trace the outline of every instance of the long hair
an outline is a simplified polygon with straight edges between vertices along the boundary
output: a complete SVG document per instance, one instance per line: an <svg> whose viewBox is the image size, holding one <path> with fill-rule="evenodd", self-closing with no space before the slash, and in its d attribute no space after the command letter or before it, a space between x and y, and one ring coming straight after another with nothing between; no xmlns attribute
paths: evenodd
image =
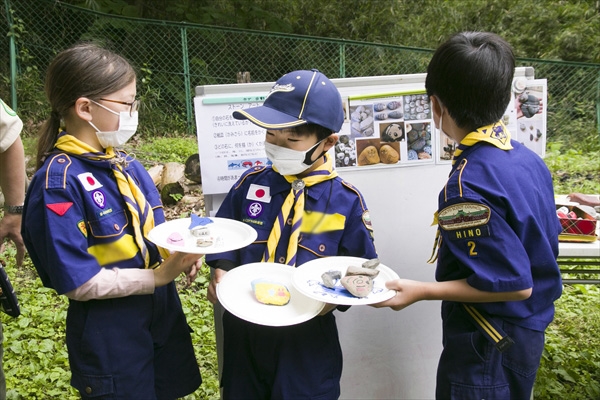
<svg viewBox="0 0 600 400"><path fill-rule="evenodd" d="M36 169L41 167L47 154L52 150L56 142L60 127L61 119L68 115L78 98L85 97L96 100L108 94L114 93L131 83L135 78L135 71L129 62L123 57L94 43L81 43L64 50L57 54L48 67L45 83L45 92L52 109L49 119L43 124L40 132L37 146Z"/></svg>

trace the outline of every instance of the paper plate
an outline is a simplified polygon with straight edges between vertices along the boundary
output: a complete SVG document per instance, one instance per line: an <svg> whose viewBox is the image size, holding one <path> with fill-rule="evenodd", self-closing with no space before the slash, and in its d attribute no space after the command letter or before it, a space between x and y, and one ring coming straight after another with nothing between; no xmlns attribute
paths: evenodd
<svg viewBox="0 0 600 400"><path fill-rule="evenodd" d="M229 271L225 274L216 288L218 298L223 307L236 316L247 321L257 324L271 326L284 326L293 325L304 322L318 315L325 305L325 303L305 296L293 287L291 280L295 269L288 265L272 263L253 263L240 266ZM251 281L262 278L283 284L287 287L290 293L290 302L284 306L266 305L257 301L252 290Z"/></svg>
<svg viewBox="0 0 600 400"><path fill-rule="evenodd" d="M148 239L157 245L172 251L178 251L187 253L204 254L211 254L224 252L242 248L250 244L256 240L257 234L256 230L247 224L234 220L225 218L211 217L212 223L206 225L209 229L213 242L212 246L200 247L196 245L198 237L192 236L188 228L191 222L191 218L186 218L178 219L166 222L157 226L150 231L148 235ZM183 245L179 246L169 242L169 238L173 233L178 233L183 240Z"/></svg>
<svg viewBox="0 0 600 400"><path fill-rule="evenodd" d="M323 285L321 275L330 270L336 270L341 272L341 276L345 275L348 266L355 266L360 267L367 259L355 257L350 257L341 256L335 257L320 258L310 261L296 268L292 279L294 287L299 291L310 298L328 303L340 305L364 305L377 303L387 300L395 295L395 291L389 290L385 287L385 282L390 280L399 279L398 274L388 267L381 263L377 268L380 272L373 282L373 290L368 296L361 298L356 297L351 294L343 287L339 281L335 284L334 288L329 288Z"/></svg>

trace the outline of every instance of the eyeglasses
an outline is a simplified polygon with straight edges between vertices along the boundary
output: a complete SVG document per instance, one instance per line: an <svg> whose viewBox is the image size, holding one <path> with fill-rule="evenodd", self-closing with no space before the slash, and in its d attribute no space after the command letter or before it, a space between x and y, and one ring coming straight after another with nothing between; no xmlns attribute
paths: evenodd
<svg viewBox="0 0 600 400"><path fill-rule="evenodd" d="M138 110L139 106L140 103L138 99L136 99L132 102L127 102L102 98L99 99L99 100L122 104L130 106L130 116L132 116L132 114Z"/></svg>

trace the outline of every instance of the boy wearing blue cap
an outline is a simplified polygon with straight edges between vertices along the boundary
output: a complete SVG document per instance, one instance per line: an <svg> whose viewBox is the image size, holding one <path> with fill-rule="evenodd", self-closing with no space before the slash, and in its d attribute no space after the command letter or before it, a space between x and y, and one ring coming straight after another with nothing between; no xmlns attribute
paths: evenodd
<svg viewBox="0 0 600 400"><path fill-rule="evenodd" d="M387 282L387 287L398 291L395 297L378 305L399 310L421 300L442 300L443 348L437 371L436 399L529 399L544 346L544 331L554 317L554 302L563 291L557 260L560 225L556 216L552 180L547 167L539 156L512 139L502 119L509 102L515 62L511 46L496 34L484 32L463 32L453 36L436 50L428 67L426 85L437 127L457 143L448 180L439 195L436 219L438 225L437 250L431 262L437 257L436 282L419 282L403 279Z"/></svg>
<svg viewBox="0 0 600 400"><path fill-rule="evenodd" d="M265 151L273 166L254 167L243 174L227 195L216 216L234 219L247 223L257 230L258 236L254 243L240 250L206 256L206 261L214 270L215 274L209 288L209 301L217 302L216 285L227 271L244 264L259 262L272 262L296 266L317 258L344 255L371 259L376 257L369 214L363 197L355 187L338 177L328 152L336 143L344 118L341 96L332 82L318 70L289 72L275 83L262 106L233 112L235 119L247 119L266 130ZM328 306L320 315L297 325L278 327L257 325L238 318L225 310L223 318L224 344L223 366L221 383L223 399L334 399L339 397L342 366L342 354L332 306Z"/></svg>

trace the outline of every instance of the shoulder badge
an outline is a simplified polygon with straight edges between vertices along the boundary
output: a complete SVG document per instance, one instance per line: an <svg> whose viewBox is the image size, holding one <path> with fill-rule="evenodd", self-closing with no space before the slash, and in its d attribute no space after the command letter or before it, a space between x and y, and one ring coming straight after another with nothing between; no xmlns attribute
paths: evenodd
<svg viewBox="0 0 600 400"><path fill-rule="evenodd" d="M489 221L490 215L490 208L484 204L467 202L452 205L445 208L438 213L438 222L440 227L445 230L454 230L467 228L484 225Z"/></svg>
<svg viewBox="0 0 600 400"><path fill-rule="evenodd" d="M362 215L362 220L365 226L369 231L373 231L373 229L369 211L367 210L365 210Z"/></svg>
<svg viewBox="0 0 600 400"><path fill-rule="evenodd" d="M67 171L72 162L69 156L63 153L58 153L60 154L53 155L48 165L46 172L46 189L66 189L66 177Z"/></svg>

